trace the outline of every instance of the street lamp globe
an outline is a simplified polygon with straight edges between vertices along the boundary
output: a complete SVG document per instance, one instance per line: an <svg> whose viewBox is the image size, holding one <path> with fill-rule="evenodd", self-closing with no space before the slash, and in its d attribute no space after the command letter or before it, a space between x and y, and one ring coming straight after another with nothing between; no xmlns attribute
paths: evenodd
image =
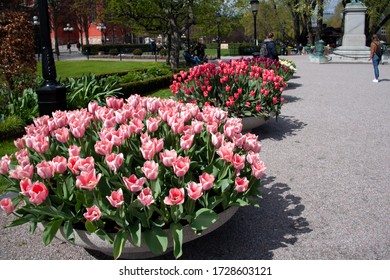
<svg viewBox="0 0 390 280"><path fill-rule="evenodd" d="M252 12L255 16L257 14L259 6L259 1L257 0L251 0L250 3Z"/></svg>
<svg viewBox="0 0 390 280"><path fill-rule="evenodd" d="M67 46L69 53L70 55L71 53L71 48L70 39L70 35L73 31L74 30L73 27L71 27L69 23L66 25L67 26L63 28L64 32L68 33L68 41Z"/></svg>
<svg viewBox="0 0 390 280"><path fill-rule="evenodd" d="M38 17L37 16L33 16L33 25L35 26L37 26L41 23L38 21Z"/></svg>
<svg viewBox="0 0 390 280"><path fill-rule="evenodd" d="M100 23L100 24L96 26L97 30L101 31L102 37L102 44L105 44L106 39L105 36L106 28L107 28L104 23Z"/></svg>

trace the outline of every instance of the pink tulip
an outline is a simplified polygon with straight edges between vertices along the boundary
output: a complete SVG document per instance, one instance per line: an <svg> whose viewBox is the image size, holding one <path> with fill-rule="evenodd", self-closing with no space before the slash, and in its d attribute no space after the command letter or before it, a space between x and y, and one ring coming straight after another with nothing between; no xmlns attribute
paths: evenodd
<svg viewBox="0 0 390 280"><path fill-rule="evenodd" d="M137 107L133 112L133 118L141 120L141 123L143 119L144 120L146 116L146 112L145 108L139 107ZM142 123L142 127L144 126Z"/></svg>
<svg viewBox="0 0 390 280"><path fill-rule="evenodd" d="M12 213L13 212L15 208L13 203L11 199L9 198L4 198L0 200L0 206L3 211L8 214Z"/></svg>
<svg viewBox="0 0 390 280"><path fill-rule="evenodd" d="M121 146L123 143L125 139L124 135L122 130L116 130L112 129L111 131L110 129L110 133L111 134L107 135L114 146Z"/></svg>
<svg viewBox="0 0 390 280"><path fill-rule="evenodd" d="M260 154L258 153L252 152L254 151L249 151L246 157L247 162L252 165L255 162L260 160Z"/></svg>
<svg viewBox="0 0 390 280"><path fill-rule="evenodd" d="M184 201L185 193L183 188L177 189L179 188L173 188L169 190L169 195L165 197L164 202L167 205L179 205L184 203Z"/></svg>
<svg viewBox="0 0 390 280"><path fill-rule="evenodd" d="M96 175L96 173L95 169L93 169L89 171L82 171L80 175L76 177L76 186L82 189L92 190L93 189L96 187L100 180L102 175L100 174Z"/></svg>
<svg viewBox="0 0 390 280"><path fill-rule="evenodd" d="M212 174L207 173L203 173L199 178L201 184L204 191L211 189L213 187L215 178L214 177Z"/></svg>
<svg viewBox="0 0 390 280"><path fill-rule="evenodd" d="M28 196L29 195L29 191L32 185L32 183L30 179L26 178L24 179L22 179L19 184L20 184L21 193L20 191L20 193L25 196Z"/></svg>
<svg viewBox="0 0 390 280"><path fill-rule="evenodd" d="M54 138L58 141L62 143L67 143L69 139L69 132L68 128L64 127L60 128L59 128L54 131Z"/></svg>
<svg viewBox="0 0 390 280"><path fill-rule="evenodd" d="M80 172L78 168L79 164L80 157L78 156L72 156L68 158L67 166L70 171L74 174L79 174L79 172Z"/></svg>
<svg viewBox="0 0 390 280"><path fill-rule="evenodd" d="M24 147L24 142L22 138L17 138L19 139L14 140L14 144L16 148L23 149Z"/></svg>
<svg viewBox="0 0 390 280"><path fill-rule="evenodd" d="M108 155L107 154L105 158L107 166L115 173L117 172L117 171L121 166L123 162L123 153L118 154L112 153Z"/></svg>
<svg viewBox="0 0 390 280"><path fill-rule="evenodd" d="M103 126L104 128L108 128L115 127L115 126L117 123L116 115L114 113L110 115L105 117L103 121Z"/></svg>
<svg viewBox="0 0 390 280"><path fill-rule="evenodd" d="M171 126L172 132L176 134L182 133L184 128L184 121L183 119L179 117L174 117L176 118L173 118Z"/></svg>
<svg viewBox="0 0 390 280"><path fill-rule="evenodd" d="M119 208L124 202L123 193L122 189L118 189L118 191L112 191L111 195L106 197L109 201L112 206L116 208Z"/></svg>
<svg viewBox="0 0 390 280"><path fill-rule="evenodd" d="M132 192L137 192L141 190L146 181L146 177L142 177L138 179L135 174L131 174L129 178L123 177L122 178L127 188Z"/></svg>
<svg viewBox="0 0 390 280"><path fill-rule="evenodd" d="M49 144L49 137L45 136L47 137L41 136L36 136L38 137L34 137L32 147L37 153L44 153L48 150L50 145Z"/></svg>
<svg viewBox="0 0 390 280"><path fill-rule="evenodd" d="M131 133L135 133L137 134L141 132L142 132L142 131L144 127L144 125L141 119L135 118L131 120L130 125L130 129Z"/></svg>
<svg viewBox="0 0 390 280"><path fill-rule="evenodd" d="M180 140L180 145L183 150L189 150L191 147L193 143L194 137L194 135L185 134L187 135L183 135Z"/></svg>
<svg viewBox="0 0 390 280"><path fill-rule="evenodd" d="M147 129L150 132L154 132L158 130L158 127L161 120L161 118L157 118L149 117L151 118L147 119L146 123Z"/></svg>
<svg viewBox="0 0 390 280"><path fill-rule="evenodd" d="M52 162L42 161L36 165L37 171L38 176L39 176L44 179L48 179L53 177L54 175L55 170L53 165Z"/></svg>
<svg viewBox="0 0 390 280"><path fill-rule="evenodd" d="M84 137L86 129L88 125L88 123L87 121L77 118L70 121L69 122L69 127L70 131L75 138L80 138Z"/></svg>
<svg viewBox="0 0 390 280"><path fill-rule="evenodd" d="M152 160L148 161L146 161L141 169L145 175L147 179L151 180L155 180L158 176L158 167L159 169L158 163L157 163Z"/></svg>
<svg viewBox="0 0 390 280"><path fill-rule="evenodd" d="M124 100L122 98L118 98L111 96L109 97L107 97L106 100L107 107L115 109L119 109L123 107L124 103Z"/></svg>
<svg viewBox="0 0 390 280"><path fill-rule="evenodd" d="M34 173L34 166L30 164L29 164L22 166L20 165L16 166L14 170L10 170L9 173L9 177L12 178L17 179L32 178Z"/></svg>
<svg viewBox="0 0 390 280"><path fill-rule="evenodd" d="M173 166L173 162L176 161L177 156L177 152L174 150L163 150L165 151L159 154L160 159L163 163L163 165L167 167L171 167Z"/></svg>
<svg viewBox="0 0 390 280"><path fill-rule="evenodd" d="M245 192L248 188L249 181L248 180L246 177L242 178L240 177L236 177L235 182L235 188L237 192Z"/></svg>
<svg viewBox="0 0 390 280"><path fill-rule="evenodd" d="M37 182L33 183L31 187L29 188L28 193L30 197L29 201L32 203L39 205L45 201L49 193L48 189L46 187L42 182L36 181Z"/></svg>
<svg viewBox="0 0 390 280"><path fill-rule="evenodd" d="M19 165L24 166L28 164L30 164L30 159L29 154L27 150L28 149L22 149L15 153L15 157L18 161Z"/></svg>
<svg viewBox="0 0 390 280"><path fill-rule="evenodd" d="M232 140L235 145L236 146L241 148L245 142L246 140L246 136L241 134L242 133L238 133L234 135Z"/></svg>
<svg viewBox="0 0 390 280"><path fill-rule="evenodd" d="M242 156L238 154L234 154L232 158L232 161L233 165L237 171L242 170L245 166L245 155Z"/></svg>
<svg viewBox="0 0 390 280"><path fill-rule="evenodd" d="M107 140L104 140L100 141L96 141L95 145L94 146L95 152L101 155L105 156L111 153L112 151L113 145L111 141Z"/></svg>
<svg viewBox="0 0 390 280"><path fill-rule="evenodd" d="M218 148L222 147L221 146L224 141L224 135L222 133L218 132L216 134L212 134L212 143L214 147Z"/></svg>
<svg viewBox="0 0 390 280"><path fill-rule="evenodd" d="M147 160L152 160L156 152L154 143L152 141L148 141L142 144L140 149L144 159Z"/></svg>
<svg viewBox="0 0 390 280"><path fill-rule="evenodd" d="M218 132L218 129L219 123L215 121L211 121L207 123L206 129L209 133L214 134Z"/></svg>
<svg viewBox="0 0 390 280"><path fill-rule="evenodd" d="M88 111L92 114L94 114L96 110L97 110L99 105L98 104L96 101L91 101L90 103L89 101L88 107Z"/></svg>
<svg viewBox="0 0 390 280"><path fill-rule="evenodd" d="M202 121L193 120L191 124L193 128L193 131L196 135L197 134L201 133L204 127L204 122Z"/></svg>
<svg viewBox="0 0 390 280"><path fill-rule="evenodd" d="M228 162L231 162L233 157L234 144L230 142L224 142L218 150L217 149L217 154L223 159Z"/></svg>
<svg viewBox="0 0 390 280"><path fill-rule="evenodd" d="M81 147L73 145L71 145L70 147L69 145L68 151L69 157L79 156L80 155Z"/></svg>
<svg viewBox="0 0 390 280"><path fill-rule="evenodd" d="M79 158L78 163L77 161L77 166L78 170L88 172L92 170L94 170L95 166L95 162L93 157L91 155L90 157L84 158Z"/></svg>
<svg viewBox="0 0 390 280"><path fill-rule="evenodd" d="M164 145L164 139L161 139L153 138L152 141L155 147L156 154L157 153L158 153L163 149Z"/></svg>
<svg viewBox="0 0 390 280"><path fill-rule="evenodd" d="M0 161L0 174L1 174L5 175L4 174L8 173L9 169L9 165L11 162L11 158L6 155L5 156L4 155Z"/></svg>
<svg viewBox="0 0 390 280"><path fill-rule="evenodd" d="M127 121L128 120L127 111L123 110L117 110L119 111L115 111L115 122L118 124L125 124Z"/></svg>
<svg viewBox="0 0 390 280"><path fill-rule="evenodd" d="M67 116L66 112L58 110L52 113L53 117L53 119L58 129L59 128L66 126L68 123Z"/></svg>
<svg viewBox="0 0 390 280"><path fill-rule="evenodd" d="M145 206L146 207L150 206L154 201L154 200L151 189L150 188L146 188L141 191L141 192L137 197L141 204Z"/></svg>
<svg viewBox="0 0 390 280"><path fill-rule="evenodd" d="M173 163L173 166L174 172L178 177L182 177L186 174L189 169L190 165L190 159L187 157L183 157L179 156Z"/></svg>
<svg viewBox="0 0 390 280"><path fill-rule="evenodd" d="M254 134L248 133L247 132L245 141L243 145L244 150L248 151L252 151L258 153L261 151L261 144L259 140L258 142L258 136Z"/></svg>
<svg viewBox="0 0 390 280"><path fill-rule="evenodd" d="M196 200L203 195L203 189L201 184L200 183L198 184L194 182L190 182L188 185L187 190L188 195L192 200Z"/></svg>
<svg viewBox="0 0 390 280"><path fill-rule="evenodd" d="M87 221L93 222L94 221L98 221L100 218L102 214L99 208L95 205L91 206L93 207L87 208L86 207L87 212L83 214Z"/></svg>
<svg viewBox="0 0 390 280"><path fill-rule="evenodd" d="M264 162L260 161L257 161L253 163L252 168L252 174L256 179L260 179L260 178L264 173L266 169Z"/></svg>

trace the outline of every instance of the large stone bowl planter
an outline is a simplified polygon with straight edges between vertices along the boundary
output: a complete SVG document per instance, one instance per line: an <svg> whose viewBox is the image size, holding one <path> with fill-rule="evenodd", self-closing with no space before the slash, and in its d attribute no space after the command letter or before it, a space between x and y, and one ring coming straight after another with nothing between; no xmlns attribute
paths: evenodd
<svg viewBox="0 0 390 280"><path fill-rule="evenodd" d="M94 234L91 234L84 230L75 230L75 240L73 244L88 249L102 253L109 256L113 256L113 245ZM239 207L231 207L226 210L218 214L218 219L215 223L205 230L199 235L195 234L193 230L188 225L183 227L183 244L204 236L220 227L224 224L235 214ZM145 259L155 257L157 256L150 251L143 240L140 247L135 246L129 240L126 244L120 259ZM65 242L69 242L64 235L63 229L61 229L56 233L56 238ZM172 238L169 230L166 230L169 242L167 251L164 254L173 250ZM43 231L43 226L38 223L38 227Z"/></svg>
<svg viewBox="0 0 390 280"><path fill-rule="evenodd" d="M242 127L243 132L248 132L255 128L256 128L264 124L271 118L275 116L275 113L271 113L269 118L262 117L260 116L248 117L242 118L242 122L243 128Z"/></svg>

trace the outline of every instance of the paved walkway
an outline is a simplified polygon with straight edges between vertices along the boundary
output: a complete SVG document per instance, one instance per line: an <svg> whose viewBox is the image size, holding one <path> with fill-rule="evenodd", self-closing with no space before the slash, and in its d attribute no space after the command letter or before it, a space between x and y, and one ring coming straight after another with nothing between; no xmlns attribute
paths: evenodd
<svg viewBox="0 0 390 280"><path fill-rule="evenodd" d="M184 246L183 259L268 259L283 260L330 259L347 260L390 259L390 178L390 65L380 65L381 83L374 84L372 64L312 64L307 56L286 57L296 62L298 70L284 94L287 103L282 109L282 114L278 121L272 120L253 131L261 138L263 146L262 157L268 168L262 189L264 195L259 208L241 208L232 219L219 229ZM39 234L31 235L27 232L27 226L7 229L0 228L0 259L95 259L103 256L90 254L83 249L55 240L49 247L44 247ZM1 213L0 224L5 225L9 219ZM173 255L167 254L160 259L172 259Z"/></svg>

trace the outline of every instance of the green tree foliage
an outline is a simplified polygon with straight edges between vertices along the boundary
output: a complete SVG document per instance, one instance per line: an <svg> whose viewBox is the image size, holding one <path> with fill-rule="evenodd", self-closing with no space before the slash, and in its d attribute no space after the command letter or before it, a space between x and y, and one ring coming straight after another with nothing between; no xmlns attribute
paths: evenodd
<svg viewBox="0 0 390 280"><path fill-rule="evenodd" d="M386 26L390 19L390 1L386 0L363 0L365 1L361 1L367 6L368 21L369 29L369 34L373 34L377 33L380 29L381 27Z"/></svg>
<svg viewBox="0 0 390 280"><path fill-rule="evenodd" d="M140 27L153 34L161 33L168 38L168 61L172 68L177 68L179 60L179 53L181 45L181 36L193 25L198 21L209 19L214 15L223 1L199 0L137 0L124 2L119 0L106 0L107 8L111 16L130 22L136 27ZM208 17L204 16L206 13Z"/></svg>

